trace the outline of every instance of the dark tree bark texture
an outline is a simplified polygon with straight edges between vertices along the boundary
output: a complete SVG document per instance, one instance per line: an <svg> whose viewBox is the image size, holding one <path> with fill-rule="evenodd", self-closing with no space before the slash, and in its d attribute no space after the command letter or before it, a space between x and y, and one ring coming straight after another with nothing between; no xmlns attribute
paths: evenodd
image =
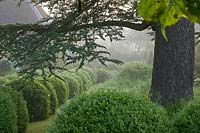
<svg viewBox="0 0 200 133"><path fill-rule="evenodd" d="M183 100L187 100L193 97L193 82L194 60L194 48L195 44L194 39L194 24L190 23L187 19L181 18L181 20L176 24L166 29L166 33L168 40L168 42L164 39L161 32L161 28L160 24L157 25L156 30L156 36L155 45L153 70L152 79L152 83L150 91L150 97L152 101L160 104L165 106L173 103L182 101Z"/></svg>

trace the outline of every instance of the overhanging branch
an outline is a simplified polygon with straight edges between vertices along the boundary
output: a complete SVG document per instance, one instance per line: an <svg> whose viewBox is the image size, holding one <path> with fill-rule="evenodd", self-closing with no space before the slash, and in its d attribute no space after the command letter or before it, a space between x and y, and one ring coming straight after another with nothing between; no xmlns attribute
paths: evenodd
<svg viewBox="0 0 200 133"><path fill-rule="evenodd" d="M90 28L94 27L98 27L113 26L117 26L124 27L132 29L139 31L140 31L144 30L150 26L151 26L151 23L146 21L142 21L142 23L134 23L126 21L106 21L102 22L95 22L90 24L78 25L77 27L77 25L70 28L68 31L76 31L82 29Z"/></svg>
<svg viewBox="0 0 200 133"><path fill-rule="evenodd" d="M103 22L95 22L90 24L76 25L73 26L68 29L62 27L60 31L58 32L62 32L66 33L72 31L77 31L83 29L91 28L96 27L100 27L113 26L117 26L124 27L139 31L145 30L147 28L153 24L151 22L143 21L141 22L143 23L134 23L126 21L105 21ZM49 32L50 28L50 26L43 26L45 27L32 28L28 30L30 31L34 31L38 33L42 33Z"/></svg>

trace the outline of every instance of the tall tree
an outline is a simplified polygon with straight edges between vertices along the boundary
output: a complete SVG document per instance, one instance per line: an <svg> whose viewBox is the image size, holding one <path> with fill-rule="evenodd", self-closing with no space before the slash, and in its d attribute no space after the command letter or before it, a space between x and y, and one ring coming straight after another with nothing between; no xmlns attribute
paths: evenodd
<svg viewBox="0 0 200 133"><path fill-rule="evenodd" d="M155 102L159 103L162 105L166 105L182 101L180 100L185 100L189 99L193 97L193 82L194 60L194 24L183 17L179 22L172 26L166 29L166 33L168 41L165 40L161 32L161 25L159 24L157 25L156 32L154 59L152 79L152 84L150 92L151 99Z"/></svg>
<svg viewBox="0 0 200 133"><path fill-rule="evenodd" d="M193 97L193 82L194 60L194 47L195 43L194 38L194 24L189 21L189 20L197 22L200 22L200 17L198 12L200 12L200 2L196 1L182 0L165 0L161 1L155 0L141 0L139 13L143 16L145 20L152 21L159 24L156 27L156 32L155 45L153 70L152 79L152 83L150 91L150 96L152 101L156 102L162 105L167 105L189 99Z"/></svg>

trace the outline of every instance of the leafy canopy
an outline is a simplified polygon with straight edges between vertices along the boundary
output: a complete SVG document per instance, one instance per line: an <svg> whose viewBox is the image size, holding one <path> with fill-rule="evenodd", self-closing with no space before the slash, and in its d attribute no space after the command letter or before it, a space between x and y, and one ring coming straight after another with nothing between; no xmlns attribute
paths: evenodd
<svg viewBox="0 0 200 133"><path fill-rule="evenodd" d="M54 74L54 69L63 69L66 65L78 62L81 63L79 67L83 66L85 62L90 62L94 60L97 60L105 65L108 60L120 64L120 61L109 58L109 52L106 51L106 47L95 41L99 39L105 40L108 37L110 41L123 39L123 34L122 33L123 27L131 28L137 30L143 30L151 26L152 22L160 22L163 26L163 33L165 33L165 27L175 23L182 17L186 17L195 22L199 22L199 1L173 0L141 0L140 2L137 0L84 0L84 5L82 10L79 10L77 0L40 0L39 2L47 1L47 6L51 15L46 19L38 23L34 24L0 25L0 58L6 58L14 62L15 62L15 67L20 68L22 74L27 74L33 77L37 69L42 70L42 75L45 76L49 73ZM62 60L64 65L65 66L59 66L56 64L57 60ZM139 3L139 13L145 20L138 16L138 1ZM24 0L18 0L19 3Z"/></svg>
<svg viewBox="0 0 200 133"><path fill-rule="evenodd" d="M139 5L139 13L145 20L150 21L156 22L160 22L162 26L162 32L165 38L166 38L165 32L165 28L174 24L179 21L181 17L184 17L189 19L190 21L200 23L200 0L140 0Z"/></svg>
<svg viewBox="0 0 200 133"><path fill-rule="evenodd" d="M128 20L133 19L133 9L131 3L127 3L122 0L89 0L84 3L84 9L79 13L77 6L77 2L70 0L52 0L47 2L47 6L49 10L51 15L47 19L35 24L27 24L5 25L0 25L0 58L6 57L8 59L16 63L15 67L20 68L22 74L27 74L32 76L36 73L34 72L39 69L43 71L42 75L46 75L45 68L49 68L48 69L53 75L55 69L61 69L67 65L78 62L80 63L80 68L86 61L89 62L96 60L105 65L106 61L110 61L121 64L123 62L113 59L109 59L109 52L106 51L106 47L96 42L97 38L104 40L109 37L110 41L119 40L123 38L122 31L123 29L119 22L123 22L126 21L126 23L122 23L127 25ZM56 64L57 60L61 60L64 62L64 66L61 67ZM126 6L128 7L126 9L120 8Z"/></svg>

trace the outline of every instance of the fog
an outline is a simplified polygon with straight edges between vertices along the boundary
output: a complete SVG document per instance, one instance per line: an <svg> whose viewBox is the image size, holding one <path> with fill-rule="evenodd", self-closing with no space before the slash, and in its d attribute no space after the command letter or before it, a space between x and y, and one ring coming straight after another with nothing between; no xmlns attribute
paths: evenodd
<svg viewBox="0 0 200 133"><path fill-rule="evenodd" d="M108 40L107 38L105 41L101 39L98 39L97 42L98 43L107 47L108 51L111 53L110 57L113 58L118 59L125 62L130 61L134 61L146 63L151 64L153 59L153 57L154 41L152 40L154 37L155 36L150 36L148 33L152 32L152 30L139 31L131 30L133 29L124 28L123 33L125 37L121 40L120 41L116 41L110 42L109 38Z"/></svg>

